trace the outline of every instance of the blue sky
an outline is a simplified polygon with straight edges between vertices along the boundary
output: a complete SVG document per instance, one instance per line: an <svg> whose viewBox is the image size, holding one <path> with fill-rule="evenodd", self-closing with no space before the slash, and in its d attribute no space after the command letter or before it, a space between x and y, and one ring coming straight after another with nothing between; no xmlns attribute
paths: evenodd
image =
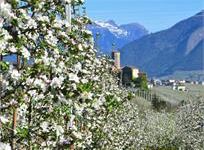
<svg viewBox="0 0 204 150"><path fill-rule="evenodd" d="M181 20L189 17L195 14L204 9L204 0L86 0L87 14L94 20L106 20L113 19L116 23L121 24L136 22L141 24L145 26L150 32L154 32L169 28L170 27Z"/></svg>

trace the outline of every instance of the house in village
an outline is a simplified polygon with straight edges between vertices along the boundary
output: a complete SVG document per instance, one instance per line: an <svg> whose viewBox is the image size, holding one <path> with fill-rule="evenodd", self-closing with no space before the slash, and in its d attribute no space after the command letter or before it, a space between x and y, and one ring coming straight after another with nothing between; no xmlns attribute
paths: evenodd
<svg viewBox="0 0 204 150"><path fill-rule="evenodd" d="M186 91L186 86L183 84L177 84L175 85L176 84L172 85L172 89L175 90L182 91Z"/></svg>
<svg viewBox="0 0 204 150"><path fill-rule="evenodd" d="M161 80L159 79L154 79L150 82L152 82L154 86L162 86L163 85Z"/></svg>
<svg viewBox="0 0 204 150"><path fill-rule="evenodd" d="M139 69L138 69L134 67L126 66L121 69L122 84L126 86L130 86L133 80L139 77Z"/></svg>
<svg viewBox="0 0 204 150"><path fill-rule="evenodd" d="M203 85L204 87L204 81L200 81L200 85Z"/></svg>
<svg viewBox="0 0 204 150"><path fill-rule="evenodd" d="M185 84L186 82L186 80L179 80L178 82L181 84Z"/></svg>
<svg viewBox="0 0 204 150"><path fill-rule="evenodd" d="M149 90L150 89L151 89L155 86L151 83L148 83L147 85Z"/></svg>
<svg viewBox="0 0 204 150"><path fill-rule="evenodd" d="M169 79L168 81L171 86L173 84L176 83L176 80L172 79Z"/></svg>

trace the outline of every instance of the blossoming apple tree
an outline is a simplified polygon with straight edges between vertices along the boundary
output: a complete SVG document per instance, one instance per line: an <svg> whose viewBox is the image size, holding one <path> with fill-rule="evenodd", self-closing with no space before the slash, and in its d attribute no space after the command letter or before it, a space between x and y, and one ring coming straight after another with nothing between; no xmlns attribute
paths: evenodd
<svg viewBox="0 0 204 150"><path fill-rule="evenodd" d="M104 56L98 57L94 48L93 38L90 31L86 30L86 26L90 21L88 17L84 16L79 16L72 19L72 26L66 21L65 10L65 5L70 4L74 6L83 4L83 0L23 0L24 4L19 6L19 0L7 0L0 4L0 18L2 18L0 26L0 53L1 57L0 66L0 85L1 90L0 97L1 101L0 112L0 144L3 149L9 148L14 149L71 149L92 148L95 138L100 137L95 133L100 133L100 128L106 120L106 116L117 106L121 103L121 99L125 100L126 92L120 90L117 84L117 79L111 70L113 64ZM8 61L9 56L16 59L15 62Z"/></svg>

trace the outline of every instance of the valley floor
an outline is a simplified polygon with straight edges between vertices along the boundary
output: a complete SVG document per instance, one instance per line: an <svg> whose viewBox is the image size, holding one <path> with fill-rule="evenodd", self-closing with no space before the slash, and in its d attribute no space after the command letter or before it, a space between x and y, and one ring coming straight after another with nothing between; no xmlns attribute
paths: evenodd
<svg viewBox="0 0 204 150"><path fill-rule="evenodd" d="M171 102L173 104L177 104L181 102L181 101L192 100L196 100L200 97L204 97L204 86L200 85L185 84L187 89L187 91L182 91L174 90L170 87L161 86L157 87L154 87L152 90L152 92L154 92L159 95L165 100L168 102Z"/></svg>

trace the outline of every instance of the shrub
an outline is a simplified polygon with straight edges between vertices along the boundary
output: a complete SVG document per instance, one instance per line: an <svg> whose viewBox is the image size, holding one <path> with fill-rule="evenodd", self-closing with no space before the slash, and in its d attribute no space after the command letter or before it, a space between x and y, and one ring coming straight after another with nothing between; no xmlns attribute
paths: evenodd
<svg viewBox="0 0 204 150"><path fill-rule="evenodd" d="M148 90L147 79L146 75L143 75L139 77L135 79L134 79L133 83L134 82L136 88L139 88L143 90Z"/></svg>
<svg viewBox="0 0 204 150"><path fill-rule="evenodd" d="M160 97L159 97L155 94L154 93L152 100L152 105L155 110L159 111L163 110L167 108L167 101L166 103L163 99L162 101Z"/></svg>

